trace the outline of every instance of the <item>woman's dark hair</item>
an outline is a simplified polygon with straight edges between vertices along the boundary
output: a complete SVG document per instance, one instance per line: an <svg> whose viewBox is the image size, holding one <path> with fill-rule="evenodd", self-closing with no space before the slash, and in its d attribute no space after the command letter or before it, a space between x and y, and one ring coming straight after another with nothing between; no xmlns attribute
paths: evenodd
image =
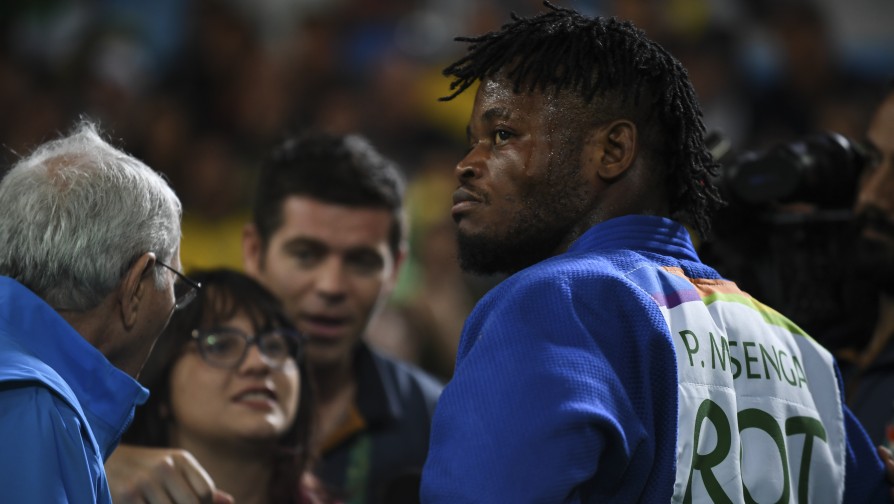
<svg viewBox="0 0 894 504"><path fill-rule="evenodd" d="M444 75L455 78L450 86L451 94L441 100L450 100L477 82L503 74L513 85L515 92L567 93L578 98L585 106L583 119L593 124L620 118L633 119L645 141L644 152L655 166L664 166L663 177L672 214L693 227L703 238L709 234L712 213L723 204L718 189L710 182L719 169L704 143L705 130L696 96L685 69L674 57L630 23L613 18L590 18L572 10L558 7L546 2L547 12L532 18L522 18L512 13L512 21L497 31L476 37L462 37L455 39L470 44L466 55L444 69Z"/></svg>
<svg viewBox="0 0 894 504"><path fill-rule="evenodd" d="M140 376L140 382L152 392L146 404L137 409L133 423L123 436L123 442L142 446L169 447L170 406L171 390L170 376L174 365L192 341L191 334L194 329L207 329L217 326L241 313L248 316L255 331L259 332L279 328L296 329L284 313L278 300L260 284L242 273L225 269L191 272L189 277L203 284L194 301L181 310L175 311L166 329L159 339ZM272 502L295 503L302 502L300 480L310 462L310 429L312 424L313 400L312 386L306 362L296 343L292 351L298 365L300 377L300 399L296 419L285 434L278 440L276 464L270 490Z"/></svg>

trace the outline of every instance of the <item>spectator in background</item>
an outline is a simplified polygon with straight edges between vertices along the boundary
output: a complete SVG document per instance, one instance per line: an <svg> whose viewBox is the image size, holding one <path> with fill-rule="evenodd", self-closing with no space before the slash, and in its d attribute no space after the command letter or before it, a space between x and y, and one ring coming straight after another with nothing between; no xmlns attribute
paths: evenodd
<svg viewBox="0 0 894 504"><path fill-rule="evenodd" d="M421 468L427 451L430 419L442 386L438 382L418 369L379 355L363 342L364 332L393 289L406 246L403 200L404 183L396 165L380 155L364 138L355 135L337 136L308 134L286 141L262 170L255 199L254 222L244 232L245 269L278 295L299 329L309 337L308 352L319 394L319 427L315 444L321 459L319 473L323 481L343 491L347 502L404 502L397 494L416 499Z"/></svg>
<svg viewBox="0 0 894 504"><path fill-rule="evenodd" d="M865 103L860 101L865 94L865 82L844 70L834 38L832 25L824 10L814 0L782 0L768 4L766 24L778 48L777 74L769 84L758 90L753 105L754 115L750 143L754 147L767 147L782 141L790 141L809 133L825 129L835 131L850 137L858 137L866 120L861 114L867 110Z"/></svg>
<svg viewBox="0 0 894 504"><path fill-rule="evenodd" d="M245 189L251 182L248 172L243 165L247 164L222 136L209 136L193 139L188 153L183 162L189 169L181 171L177 183L184 207L183 230L181 257L183 265L186 270L222 267L239 270L242 266L241 230L250 216L250 197Z"/></svg>
<svg viewBox="0 0 894 504"><path fill-rule="evenodd" d="M431 448L423 475L422 500L428 504L472 502L761 502L768 501L879 502L888 498L882 463L857 421L846 407L833 357L786 318L747 295L699 259L684 223L702 237L709 231L711 214L722 202L710 179L718 167L706 149L700 109L685 69L675 58L629 23L612 18L589 18L545 2L549 11L534 18L515 17L498 31L468 39L469 53L447 68L454 96L478 83L475 104L468 126L469 150L454 170L460 187L454 192L452 214L457 225L460 263L469 272L511 274L479 301L464 325L454 375L441 397L432 425Z"/></svg>
<svg viewBox="0 0 894 504"><path fill-rule="evenodd" d="M188 308L176 312L142 373L142 383L153 391L148 403L138 410L133 424L125 434L124 442L140 446L181 448L189 451L212 479L238 503L279 503L312 504L328 502L310 471L310 432L313 416L312 388L303 351L305 342L284 313L278 300L254 280L237 272L224 269L192 273L191 277L202 284L202 291ZM161 494L179 490L170 487L154 489Z"/></svg>
<svg viewBox="0 0 894 504"><path fill-rule="evenodd" d="M92 123L84 122L70 135L44 144L15 165L0 183L0 276L0 429L3 449L0 453L0 484L4 502L112 502L102 463L115 447L136 406L145 402L149 392L135 380L173 310L187 305L197 286L179 274L180 202L165 180L143 163L104 142Z"/></svg>
<svg viewBox="0 0 894 504"><path fill-rule="evenodd" d="M442 386L437 380L412 366L381 355L364 343L364 334L393 289L406 247L403 201L404 182L396 165L380 155L364 138L355 135L339 136L307 133L285 141L262 167L258 182L252 223L247 226L243 235L245 271L277 296L297 328L308 337L307 358L317 390L317 417L312 444L320 460L318 474L345 502L394 504L418 502L419 481L428 446L430 420ZM145 452L137 454L125 449L115 455L115 473L111 475L112 485L124 494L173 472L157 468L193 464L182 456L172 460L170 451L157 451L152 464Z"/></svg>
<svg viewBox="0 0 894 504"><path fill-rule="evenodd" d="M748 140L752 113L748 98L750 91L745 84L746 80L741 69L734 34L720 27L709 27L702 32L686 37L680 36L667 45L668 49L686 68L702 108L705 125L709 132L717 131L736 148L741 148Z"/></svg>

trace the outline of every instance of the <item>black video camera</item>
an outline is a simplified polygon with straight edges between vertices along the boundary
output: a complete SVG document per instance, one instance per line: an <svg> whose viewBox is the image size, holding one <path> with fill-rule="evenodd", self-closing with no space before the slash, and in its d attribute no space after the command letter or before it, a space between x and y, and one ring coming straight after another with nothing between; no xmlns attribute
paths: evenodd
<svg viewBox="0 0 894 504"><path fill-rule="evenodd" d="M713 222L713 239L703 246L700 255L723 275L736 281L742 288L787 316L823 343L833 347L837 344L839 330L861 314L865 306L873 306L869 290L858 281L853 269L857 231L851 210L855 201L860 173L870 161L865 147L838 133L825 132L811 135L764 150L734 154L727 140L719 134L707 135L706 144L721 168L714 181L729 204L717 214ZM803 203L807 205L787 205L791 203Z"/></svg>
<svg viewBox="0 0 894 504"><path fill-rule="evenodd" d="M721 165L720 173L714 181L732 206L739 205L758 207L773 203L805 202L824 209L851 208L856 193L858 180L861 172L869 160L865 147L838 133L824 132L807 136L794 142L781 144L764 151L747 151L738 155L733 155L727 140L717 133L709 134L705 142L714 157Z"/></svg>

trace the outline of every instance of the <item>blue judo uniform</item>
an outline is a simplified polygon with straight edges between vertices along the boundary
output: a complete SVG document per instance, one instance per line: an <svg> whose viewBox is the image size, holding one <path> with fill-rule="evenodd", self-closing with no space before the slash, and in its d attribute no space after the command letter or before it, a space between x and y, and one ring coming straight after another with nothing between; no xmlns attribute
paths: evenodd
<svg viewBox="0 0 894 504"><path fill-rule="evenodd" d="M646 216L625 216L600 223L583 234L567 251L510 276L481 299L464 325L454 376L440 398L433 421L430 452L423 472L422 499L425 504L499 503L832 502L888 502L882 465L864 431L843 404L839 375L831 355L789 320L747 295L699 261L685 228L672 220Z"/></svg>

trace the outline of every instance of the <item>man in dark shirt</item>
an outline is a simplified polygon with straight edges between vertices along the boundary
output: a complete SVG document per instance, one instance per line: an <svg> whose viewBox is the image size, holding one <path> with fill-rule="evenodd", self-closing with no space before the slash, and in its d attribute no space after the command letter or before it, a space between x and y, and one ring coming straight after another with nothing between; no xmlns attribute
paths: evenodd
<svg viewBox="0 0 894 504"><path fill-rule="evenodd" d="M865 143L870 153L870 160L862 175L855 208L861 231L858 247L858 265L875 284L879 291L878 314L867 343L854 353L840 352L839 358L848 377L848 401L854 412L875 444L894 444L894 427L890 424L894 419L894 85L892 85L876 111L867 131Z"/></svg>

